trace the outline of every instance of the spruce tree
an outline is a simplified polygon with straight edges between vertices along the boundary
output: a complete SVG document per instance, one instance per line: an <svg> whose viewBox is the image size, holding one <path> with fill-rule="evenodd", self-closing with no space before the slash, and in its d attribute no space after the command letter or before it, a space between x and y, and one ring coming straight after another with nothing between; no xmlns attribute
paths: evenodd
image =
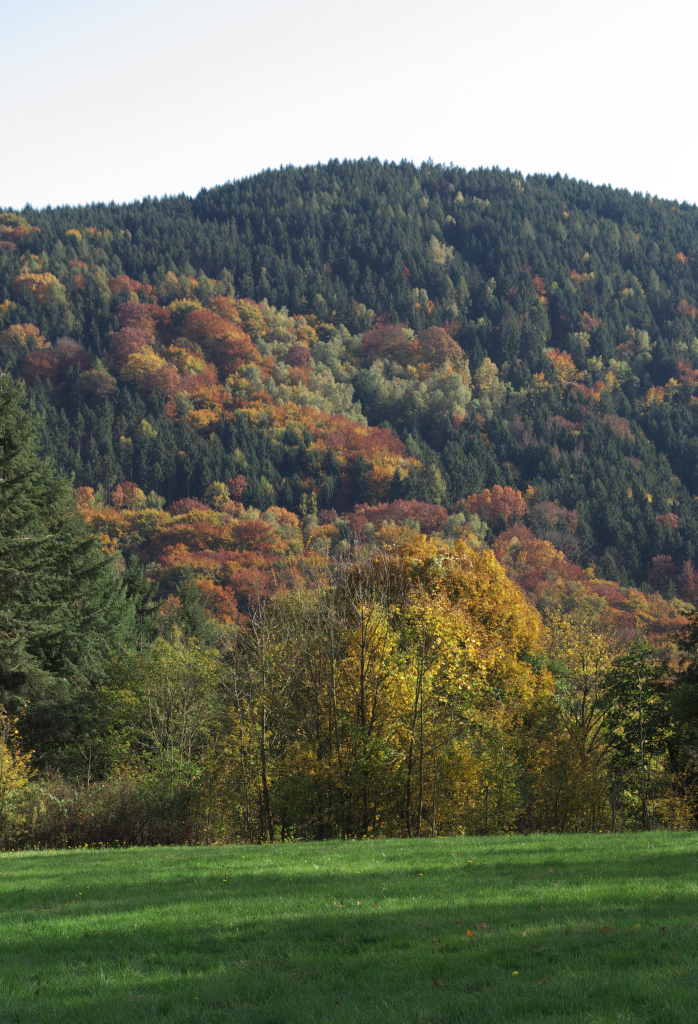
<svg viewBox="0 0 698 1024"><path fill-rule="evenodd" d="M82 729L80 706L101 676L107 660L133 632L133 610L110 559L105 558L76 507L70 483L58 476L50 463L39 457L36 419L26 407L25 386L0 373L0 705L12 714L22 714L26 738L38 749L66 741Z"/></svg>

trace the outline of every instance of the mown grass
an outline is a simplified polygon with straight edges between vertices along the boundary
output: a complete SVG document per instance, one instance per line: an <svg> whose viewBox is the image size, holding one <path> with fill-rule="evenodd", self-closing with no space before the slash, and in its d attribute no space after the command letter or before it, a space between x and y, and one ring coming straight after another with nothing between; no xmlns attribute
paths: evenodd
<svg viewBox="0 0 698 1024"><path fill-rule="evenodd" d="M283 844L263 847L143 848L122 850L9 853L0 856L0 1022L154 1022L215 1021L251 1024L391 1022L694 1022L698 1020L698 833L649 833L617 836L543 836Z"/></svg>

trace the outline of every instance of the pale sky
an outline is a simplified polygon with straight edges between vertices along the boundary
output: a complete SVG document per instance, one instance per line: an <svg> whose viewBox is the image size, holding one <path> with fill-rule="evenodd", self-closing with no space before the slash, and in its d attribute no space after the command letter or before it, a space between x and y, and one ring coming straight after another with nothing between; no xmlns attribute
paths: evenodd
<svg viewBox="0 0 698 1024"><path fill-rule="evenodd" d="M208 0L207 4L181 0L59 0L0 0L0 109L3 129L0 162L0 206L77 204L187 193L283 165L306 165L334 158L427 159L468 168L495 165L528 172L556 173L693 203L698 202L695 71L698 5L694 0L488 0L345 0Z"/></svg>

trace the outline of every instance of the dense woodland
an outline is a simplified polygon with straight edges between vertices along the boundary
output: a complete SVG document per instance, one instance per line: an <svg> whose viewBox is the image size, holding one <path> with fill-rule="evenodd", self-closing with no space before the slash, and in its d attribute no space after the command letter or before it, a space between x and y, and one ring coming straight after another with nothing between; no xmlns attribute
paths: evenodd
<svg viewBox="0 0 698 1024"><path fill-rule="evenodd" d="M26 794L12 842L49 842L83 822L97 782L111 808L138 801L170 773L165 820L199 838L432 832L516 827L595 828L606 822L610 776L621 777L628 824L688 823L696 813L694 672L698 469L698 209L561 178L364 161L276 171L198 194L130 204L0 212L0 366L3 404L0 488L1 690L5 734L2 791ZM40 833L51 786L78 817Z"/></svg>

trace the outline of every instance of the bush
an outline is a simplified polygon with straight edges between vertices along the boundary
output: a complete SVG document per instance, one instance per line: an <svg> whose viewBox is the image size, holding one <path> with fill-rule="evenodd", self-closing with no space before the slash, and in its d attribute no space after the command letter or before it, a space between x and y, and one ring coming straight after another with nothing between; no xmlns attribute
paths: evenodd
<svg viewBox="0 0 698 1024"><path fill-rule="evenodd" d="M177 777L168 773L144 778L124 776L87 786L76 785L57 775L44 777L25 786L5 825L4 848L58 848L88 846L163 845L201 841L205 835L195 821L194 785L190 779Z"/></svg>

